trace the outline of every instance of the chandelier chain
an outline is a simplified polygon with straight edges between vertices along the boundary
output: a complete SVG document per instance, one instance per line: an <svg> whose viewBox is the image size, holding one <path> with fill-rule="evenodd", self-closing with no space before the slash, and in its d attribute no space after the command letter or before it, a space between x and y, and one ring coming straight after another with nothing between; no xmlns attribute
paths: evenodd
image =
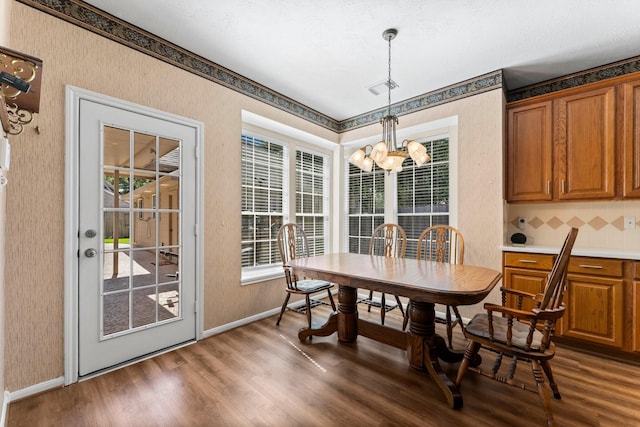
<svg viewBox="0 0 640 427"><path fill-rule="evenodd" d="M391 115L391 61L391 41L392 37L388 37L388 78L387 82L388 90L388 115Z"/></svg>

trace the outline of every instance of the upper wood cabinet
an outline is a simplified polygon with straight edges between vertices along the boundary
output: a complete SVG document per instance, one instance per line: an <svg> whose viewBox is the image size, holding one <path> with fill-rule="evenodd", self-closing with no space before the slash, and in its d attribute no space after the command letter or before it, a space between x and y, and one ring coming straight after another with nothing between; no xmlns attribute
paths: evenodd
<svg viewBox="0 0 640 427"><path fill-rule="evenodd" d="M611 198L615 197L615 87L611 86L560 97L556 102L554 121L555 125L556 154L557 200Z"/></svg>
<svg viewBox="0 0 640 427"><path fill-rule="evenodd" d="M506 198L508 202L557 201L633 198L640 198L640 72L507 104L506 183Z"/></svg>
<svg viewBox="0 0 640 427"><path fill-rule="evenodd" d="M623 197L640 197L640 80L622 84L623 102L623 119L624 121L622 134L623 146L624 175L623 184Z"/></svg>
<svg viewBox="0 0 640 427"><path fill-rule="evenodd" d="M507 163L507 200L516 201L552 200L551 186L552 178L552 150L553 146L552 133L552 101L547 101L509 109L508 114Z"/></svg>

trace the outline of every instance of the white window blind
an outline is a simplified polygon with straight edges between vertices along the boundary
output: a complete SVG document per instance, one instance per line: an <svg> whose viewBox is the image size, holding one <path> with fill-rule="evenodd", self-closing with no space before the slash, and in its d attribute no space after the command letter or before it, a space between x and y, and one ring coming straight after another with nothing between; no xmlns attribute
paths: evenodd
<svg viewBox="0 0 640 427"><path fill-rule="evenodd" d="M449 224L449 211L450 207L449 188L449 138L441 138L423 143L431 157L431 161L418 168L409 157L403 164L403 170L397 174L397 220L399 225L403 227L407 235L407 245L405 257L410 258L417 258L417 240L421 232L426 228L433 225Z"/></svg>
<svg viewBox="0 0 640 427"><path fill-rule="evenodd" d="M247 135L242 135L242 268L251 267L267 266L277 263L281 263L277 242L277 233L282 224L288 209L288 150L286 145Z"/></svg>
<svg viewBox="0 0 640 427"><path fill-rule="evenodd" d="M346 230L347 250L351 253L359 253L364 254L368 253L370 239L374 229L379 225L384 223L384 209L385 193L384 188L385 172L374 164L372 172L364 172L346 161L346 180L347 185L346 204L348 208Z"/></svg>
<svg viewBox="0 0 640 427"><path fill-rule="evenodd" d="M328 221L328 179L329 175L328 156L297 150L296 155L296 182L295 186L296 204L296 222L303 227L308 239L310 256L317 255L325 253L328 233L326 225Z"/></svg>
<svg viewBox="0 0 640 427"><path fill-rule="evenodd" d="M352 253L368 253L370 237L375 227L385 222L384 206L394 206L396 210L392 221L398 223L405 231L408 239L405 257L412 258L417 257L417 239L423 230L431 225L450 224L450 185L449 178L450 160L448 136L434 139L416 140L425 146L431 157L431 161L418 168L410 157L403 162L403 170L396 175L395 179L374 164L372 172L364 172L352 165L345 159L345 170L347 218L345 226L345 241L346 250ZM388 189L391 194L385 194L385 179L392 180ZM385 198L391 198L387 204Z"/></svg>

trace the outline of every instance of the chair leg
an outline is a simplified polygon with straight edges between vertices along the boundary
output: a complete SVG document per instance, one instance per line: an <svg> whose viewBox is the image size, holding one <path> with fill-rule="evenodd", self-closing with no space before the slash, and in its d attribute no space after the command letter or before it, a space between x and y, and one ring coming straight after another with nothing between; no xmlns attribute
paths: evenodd
<svg viewBox="0 0 640 427"><path fill-rule="evenodd" d="M539 361L535 360L531 360L531 366L534 377L537 387L539 396L547 417L547 426L555 426L557 425L553 417L552 409L551 404L551 399L549 391L550 389L545 380L544 374Z"/></svg>
<svg viewBox="0 0 640 427"><path fill-rule="evenodd" d="M447 305L446 308L446 330L448 342L448 345L449 349L452 349L452 330L453 328L451 314L451 306Z"/></svg>
<svg viewBox="0 0 640 427"><path fill-rule="evenodd" d="M394 295L396 300L396 302L400 310L403 317L405 316L405 311L403 306L398 296L399 295Z"/></svg>
<svg viewBox="0 0 640 427"><path fill-rule="evenodd" d="M386 312L386 304L385 293L381 293L381 308L380 306L381 314L381 325L384 325L385 318Z"/></svg>
<svg viewBox="0 0 640 427"><path fill-rule="evenodd" d="M474 341L470 341L465 351L463 359L459 367L455 383L457 388L459 388L463 378L468 368L472 363L476 356L480 348L480 344Z"/></svg>
<svg viewBox="0 0 640 427"><path fill-rule="evenodd" d="M411 302L408 302L407 306L405 310L403 321L402 329L403 331L406 330L410 319L410 315L409 313Z"/></svg>
<svg viewBox="0 0 640 427"><path fill-rule="evenodd" d="M561 395L560 395L558 387L554 380L552 372L550 362L547 360L543 360L545 361L541 361L541 365L546 375L553 393L554 398L557 399L561 399Z"/></svg>
<svg viewBox="0 0 640 427"><path fill-rule="evenodd" d="M278 326L282 317L283 314L287 307L287 305L291 295L290 293L287 293L278 318L276 324Z"/></svg>
<svg viewBox="0 0 640 427"><path fill-rule="evenodd" d="M310 294L306 294L305 296L306 304L306 315L308 323L308 325L310 329L312 328L311 311L311 301Z"/></svg>
<svg viewBox="0 0 640 427"><path fill-rule="evenodd" d="M370 290L369 295L369 299L368 310L366 311L370 312L371 310L371 306L373 295L373 291Z"/></svg>
<svg viewBox="0 0 640 427"><path fill-rule="evenodd" d="M451 307L453 310L457 319L458 322L463 332L465 328L463 322L462 317L460 314L457 306L451 306Z"/></svg>
<svg viewBox="0 0 640 427"><path fill-rule="evenodd" d="M337 311L336 306L334 302L334 300L330 289L327 290L331 305L334 312L336 312Z"/></svg>

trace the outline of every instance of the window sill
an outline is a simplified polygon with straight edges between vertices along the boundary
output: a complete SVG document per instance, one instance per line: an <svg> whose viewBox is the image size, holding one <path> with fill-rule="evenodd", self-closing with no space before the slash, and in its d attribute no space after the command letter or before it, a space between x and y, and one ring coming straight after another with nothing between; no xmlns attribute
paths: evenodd
<svg viewBox="0 0 640 427"><path fill-rule="evenodd" d="M272 279L283 278L284 274L282 266L275 266L262 269L259 269L251 271L242 271L241 281L241 285L243 286L257 283Z"/></svg>

